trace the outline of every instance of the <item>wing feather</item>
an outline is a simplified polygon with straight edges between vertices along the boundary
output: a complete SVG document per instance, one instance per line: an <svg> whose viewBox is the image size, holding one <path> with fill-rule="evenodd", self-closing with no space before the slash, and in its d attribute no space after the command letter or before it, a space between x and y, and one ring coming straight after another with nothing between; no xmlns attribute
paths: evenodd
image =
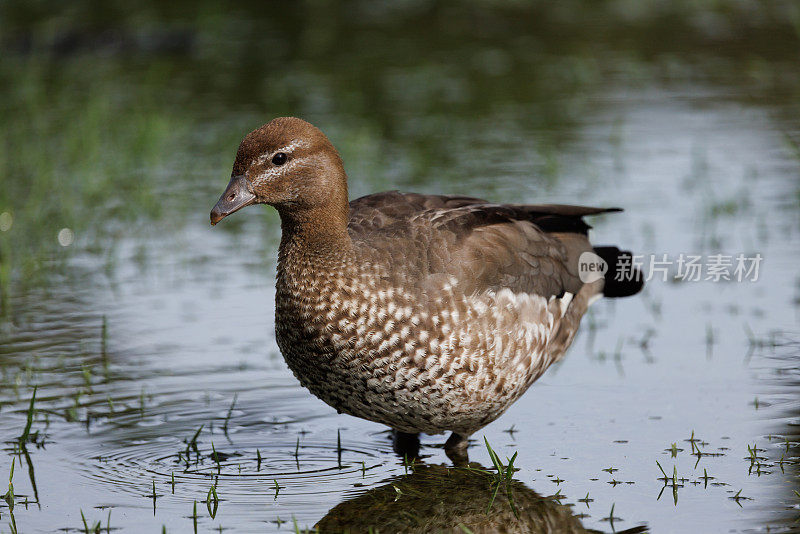
<svg viewBox="0 0 800 534"><path fill-rule="evenodd" d="M566 292L577 293L583 285L577 275L577 259L582 252L593 249L587 237L590 226L583 221L582 216L621 211L617 208L602 208L549 204L542 205L496 204L473 197L408 194L393 191L362 197L351 202L350 234L357 246L371 248L375 261L392 261L391 272L403 279L397 281L408 286L428 287L432 279L455 278L461 289L468 294L507 288L515 292L533 293L547 297L561 295Z"/></svg>

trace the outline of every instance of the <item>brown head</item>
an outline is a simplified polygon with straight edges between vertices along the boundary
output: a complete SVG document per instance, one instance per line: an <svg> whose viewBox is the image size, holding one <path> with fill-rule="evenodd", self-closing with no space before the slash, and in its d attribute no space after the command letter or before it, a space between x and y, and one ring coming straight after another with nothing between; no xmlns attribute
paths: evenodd
<svg viewBox="0 0 800 534"><path fill-rule="evenodd" d="M348 202L346 176L339 154L325 135L310 123L294 117L280 117L247 134L240 144L233 167L231 181L210 214L212 226L227 216L250 204L269 204L279 210L283 223L301 227L308 226L341 230L346 230L348 215Z"/></svg>

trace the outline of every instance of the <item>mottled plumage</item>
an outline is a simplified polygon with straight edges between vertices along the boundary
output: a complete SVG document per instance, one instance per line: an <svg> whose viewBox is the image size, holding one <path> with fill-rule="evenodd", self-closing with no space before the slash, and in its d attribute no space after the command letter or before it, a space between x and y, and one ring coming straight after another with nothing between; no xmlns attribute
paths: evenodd
<svg viewBox="0 0 800 534"><path fill-rule="evenodd" d="M603 294L604 279L584 285L578 276L578 256L592 250L583 216L618 210L556 205L501 205L474 198L390 192L373 194L348 203L346 177L339 155L322 132L300 119L280 118L249 134L240 146L229 187L212 213L212 223L249 203L266 203L277 207L282 219L282 238L279 251L276 304L277 342L290 368L306 388L339 411L381 423L405 433L452 431L459 441L497 418L567 349L591 300ZM624 295L637 292L642 283L636 279L620 290ZM613 260L620 252L606 247L604 256Z"/></svg>

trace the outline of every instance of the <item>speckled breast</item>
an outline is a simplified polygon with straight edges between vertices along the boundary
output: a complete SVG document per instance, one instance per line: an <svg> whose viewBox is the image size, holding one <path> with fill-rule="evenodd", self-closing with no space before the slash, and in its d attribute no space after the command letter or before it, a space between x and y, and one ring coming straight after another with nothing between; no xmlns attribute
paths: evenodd
<svg viewBox="0 0 800 534"><path fill-rule="evenodd" d="M451 430L468 435L498 417L559 356L547 354L547 345L563 312L556 300L503 290L470 296L460 293L455 279L444 280L435 288L409 289L386 283L387 275L373 266L342 263L320 270L319 265L296 266L292 269L279 268L276 302L276 331L278 344L288 364L302 385L338 411L382 423L400 431L435 433Z"/></svg>

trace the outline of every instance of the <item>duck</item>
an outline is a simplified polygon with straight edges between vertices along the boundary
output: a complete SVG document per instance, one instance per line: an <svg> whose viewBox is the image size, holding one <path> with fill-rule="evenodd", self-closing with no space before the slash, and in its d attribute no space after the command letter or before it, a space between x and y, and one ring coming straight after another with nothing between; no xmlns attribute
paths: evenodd
<svg viewBox="0 0 800 534"><path fill-rule="evenodd" d="M641 272L630 268L630 253L613 246L594 247L587 238L590 227L582 218L622 210L557 204L500 204L468 196L383 191L349 201L347 174L338 151L322 131L298 117L278 117L246 135L239 145L228 185L209 215L213 225L250 204L266 204L278 210L282 234L278 250L275 301L275 340L287 364L301 385L337 411L391 427L397 448L413 448L420 434L450 433L444 448L449 457L464 460L470 436L502 415L550 366L561 359L573 340L588 306L600 297L627 297L643 288ZM589 255L598 268L592 273L581 273L581 264Z"/></svg>

